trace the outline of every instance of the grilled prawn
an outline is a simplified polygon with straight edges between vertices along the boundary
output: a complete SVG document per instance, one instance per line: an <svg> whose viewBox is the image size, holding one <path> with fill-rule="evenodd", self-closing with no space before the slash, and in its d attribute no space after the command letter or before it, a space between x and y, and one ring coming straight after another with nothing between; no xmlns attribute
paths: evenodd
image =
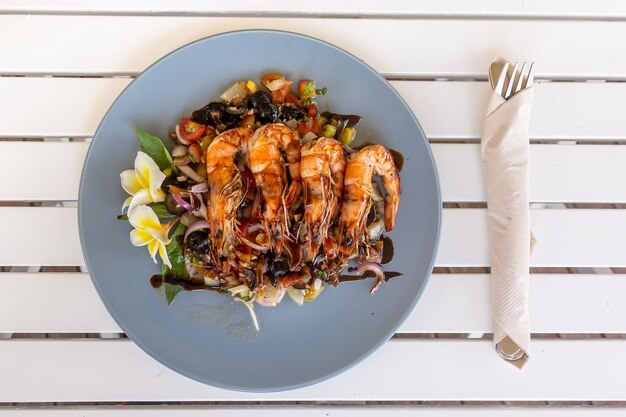
<svg viewBox="0 0 626 417"><path fill-rule="evenodd" d="M384 217L385 229L388 231L392 230L395 224L395 218L400 200L401 188L400 178L391 153L386 147L378 144L365 147L354 155L348 160L345 172L343 196L339 225L341 240L340 251L343 258L351 257L357 247L359 238L364 235L364 231L368 214L371 207L372 185L372 174L380 175L387 193L384 206Z"/></svg>
<svg viewBox="0 0 626 417"><path fill-rule="evenodd" d="M269 238L270 246L280 248L283 240L289 232L289 221L286 200L296 198L297 191L300 187L300 170L299 166L301 145L300 138L286 126L280 123L274 123L259 128L254 134L250 142L249 157L249 164L256 184L261 191L264 207L263 214L263 223ZM288 164L292 185L288 187L287 180L286 166ZM283 152L285 156L283 161Z"/></svg>
<svg viewBox="0 0 626 417"><path fill-rule="evenodd" d="M244 188L241 173L236 164L236 158L238 154L246 155L248 142L252 135L252 131L247 128L235 128L224 132L215 138L208 148L206 154L207 178L210 191L209 197L210 201L207 213L208 221L213 239L213 247L217 254L221 254L226 238L234 232L236 220L236 210L247 192Z"/></svg>
<svg viewBox="0 0 626 417"><path fill-rule="evenodd" d="M310 258L314 258L320 246L327 235L328 229L339 211L344 181L344 172L346 164L344 149L341 143L331 138L322 138L309 142L302 147L300 166L300 174L303 182L305 210L304 215L305 222L307 226L309 239L307 250Z"/></svg>

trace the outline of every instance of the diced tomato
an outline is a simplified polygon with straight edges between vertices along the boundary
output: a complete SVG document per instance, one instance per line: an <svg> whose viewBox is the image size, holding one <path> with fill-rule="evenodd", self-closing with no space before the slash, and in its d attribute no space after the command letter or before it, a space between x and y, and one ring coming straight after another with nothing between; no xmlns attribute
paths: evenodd
<svg viewBox="0 0 626 417"><path fill-rule="evenodd" d="M315 104L309 104L307 107L307 113L309 117L314 117L318 116L317 107Z"/></svg>
<svg viewBox="0 0 626 417"><path fill-rule="evenodd" d="M298 125L298 129L301 137L305 135L305 134L309 132L314 132L315 134L315 131L318 126L317 119L319 118L315 117L310 117L304 121L299 123Z"/></svg>
<svg viewBox="0 0 626 417"><path fill-rule="evenodd" d="M187 141L194 142L201 137L205 130L207 126L194 122L188 118L182 118L179 125L180 134L182 138Z"/></svg>
<svg viewBox="0 0 626 417"><path fill-rule="evenodd" d="M292 93L288 93L285 97L285 98L284 102L293 104L297 107L302 109L302 105L297 96Z"/></svg>
<svg viewBox="0 0 626 417"><path fill-rule="evenodd" d="M284 80L286 81L284 85L284 86L279 89L272 91L271 90L271 94L272 102L275 104L284 104L287 94L289 94L291 89L292 84L292 80Z"/></svg>
<svg viewBox="0 0 626 417"><path fill-rule="evenodd" d="M261 82L264 86L270 90L273 104L283 104L287 95L290 91L292 85L292 81L285 79L284 75L276 73L267 73L261 78Z"/></svg>

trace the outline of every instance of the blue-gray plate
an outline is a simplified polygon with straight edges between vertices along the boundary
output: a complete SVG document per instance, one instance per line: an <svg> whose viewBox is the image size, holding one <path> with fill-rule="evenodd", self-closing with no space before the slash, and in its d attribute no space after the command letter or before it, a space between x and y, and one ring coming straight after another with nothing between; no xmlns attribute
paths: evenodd
<svg viewBox="0 0 626 417"><path fill-rule="evenodd" d="M132 341L157 360L175 371L201 382L226 389L261 392L292 389L320 382L346 370L371 354L391 337L415 306L424 289L433 266L439 238L441 217L441 197L435 165L426 137L408 106L386 80L356 57L330 44L299 34L266 30L251 30L220 34L191 43L163 57L134 80L113 104L103 119L90 146L81 179L78 210L81 244L92 280L109 312ZM404 154L404 166L401 173L403 191L395 228L390 234L395 246L395 256L386 269L404 274L388 282L373 297L369 293L373 281L352 282L328 288L313 302L298 307L287 297L275 309L256 307L262 331L255 333L245 307L218 293L202 291L180 293L171 306L167 306L164 297L151 287L149 278L161 269L150 260L146 247L133 247L129 240L130 224L116 219L126 195L120 186L119 173L132 167L139 146L130 125L164 138L181 117L215 99L236 80L259 79L266 72L279 72L294 80L311 79L328 88L328 94L318 99L319 109L338 113L361 115L356 144L368 142L381 143Z"/></svg>

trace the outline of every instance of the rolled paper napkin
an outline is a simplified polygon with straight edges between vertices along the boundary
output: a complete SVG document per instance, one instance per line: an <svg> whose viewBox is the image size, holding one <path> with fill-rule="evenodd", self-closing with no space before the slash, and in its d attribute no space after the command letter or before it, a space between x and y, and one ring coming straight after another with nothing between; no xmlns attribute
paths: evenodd
<svg viewBox="0 0 626 417"><path fill-rule="evenodd" d="M529 154L529 125L533 95L532 85L505 100L493 90L507 61L497 58L491 65L489 73L491 93L484 122L481 143L481 152L488 209L488 225L491 265L491 290L494 333L493 343L500 356L521 369L530 358L530 329L528 309L529 265L532 238L530 229L528 164Z"/></svg>

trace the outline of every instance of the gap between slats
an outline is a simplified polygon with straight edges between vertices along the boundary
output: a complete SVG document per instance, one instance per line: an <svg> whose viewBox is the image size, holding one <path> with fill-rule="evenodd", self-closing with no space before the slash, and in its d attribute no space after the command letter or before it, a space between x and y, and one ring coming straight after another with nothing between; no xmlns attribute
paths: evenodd
<svg viewBox="0 0 626 417"><path fill-rule="evenodd" d="M295 3L283 0L275 0L261 4L257 2L245 0L234 3L210 3L192 0L178 1L174 4L166 1L136 1L130 4L123 1L81 1L67 0L54 2L30 0L29 1L5 0L0 7L0 13L54 14L156 15L179 15L252 16L283 17L290 16L364 18L388 17L399 18L435 18L439 17L452 18L507 19L566 19L589 20L620 20L626 17L626 10L615 2L597 1L591 4L580 1L569 1L566 11L559 3L544 2L539 0L512 2L475 1L471 3L455 0L412 3L397 0L383 3L372 0L363 0L357 3L325 3L321 6L313 3Z"/></svg>
<svg viewBox="0 0 626 417"><path fill-rule="evenodd" d="M283 417L290 416L313 417L377 417L381 416L418 417L425 415L439 417L462 416L500 416L504 413L511 417L543 416L552 417L624 417L626 411L618 409L626 404L618 401L604 402L574 401L532 401L482 402L466 401L462 402L450 401L394 401L386 402L358 401L327 402L319 403L314 401L270 402L256 402L236 401L225 403L215 401L178 403L174 402L155 402L155 404L103 403L13 403L1 408L4 417L34 416L39 417L109 417L149 417L153 416L188 417L222 416L227 417Z"/></svg>
<svg viewBox="0 0 626 417"><path fill-rule="evenodd" d="M83 79L127 79L132 80L141 74L141 71L121 72L92 72L88 73L78 72L64 71L62 72L0 72L0 78L51 78L70 79L74 78ZM443 73L423 74L416 75L409 73L393 73L391 74L379 72L382 77L391 82L400 81L411 81L415 82L419 81L423 82L427 81L446 82L485 82L489 80L487 74L482 73L468 74ZM556 83L592 83L617 84L626 82L626 78L613 77L609 78L598 76L589 76L585 78L573 76L564 76L554 75L549 77L535 76L534 79L535 84Z"/></svg>

